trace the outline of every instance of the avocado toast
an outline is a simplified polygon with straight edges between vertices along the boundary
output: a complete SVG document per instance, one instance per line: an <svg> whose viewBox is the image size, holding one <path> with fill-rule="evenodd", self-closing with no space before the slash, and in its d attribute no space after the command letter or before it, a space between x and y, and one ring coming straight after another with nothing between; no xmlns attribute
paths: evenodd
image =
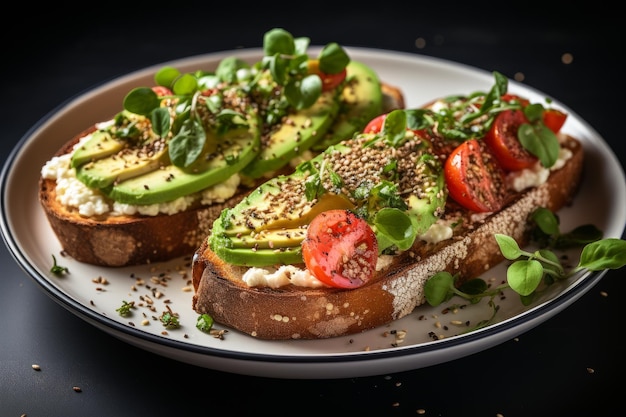
<svg viewBox="0 0 626 417"><path fill-rule="evenodd" d="M424 287L430 278L441 271L453 274L458 285L479 276L504 259L494 236L499 233L510 236L522 246L529 243L532 229L530 217L540 207L555 211L571 202L583 173L583 150L579 140L560 133L548 134L556 143L558 157L547 167L536 161L528 171L501 172L484 143L480 152L465 160L457 151L481 142L497 116L523 107L519 98L506 96L506 80L496 75L496 83L489 93L446 97L420 109L400 110L387 113L383 130L368 130L325 150L321 155L298 166L294 173L272 179L258 187L234 207L224 210L193 259L192 270L194 290L193 307L196 313L209 315L217 323L261 339L321 339L357 333L386 324L405 316L425 302ZM463 166L467 175L465 183L487 184L484 165L493 164L488 175L503 176L498 184L502 202L495 209L477 210L466 207L451 197L448 166L452 163ZM518 187L515 179L530 178L533 170L546 175L541 180ZM535 106L527 106L539 117L544 111Z"/></svg>
<svg viewBox="0 0 626 417"><path fill-rule="evenodd" d="M307 55L308 39L295 37L281 29L273 29L265 34L263 59L249 64L234 56L223 59L214 69L182 74L174 67L165 66L155 74L153 87L138 87L129 92L122 103L124 109L110 119L88 129L65 144L43 167L39 187L40 201L51 226L67 254L82 262L107 266L122 266L162 261L193 253L223 208L232 206L266 178L290 171L292 162L322 140L337 141L330 132L351 136L375 115L403 105L401 91L381 83L375 73L364 64L350 60L343 48L334 43L326 46L314 57ZM332 86L325 85L327 79L336 80Z"/></svg>

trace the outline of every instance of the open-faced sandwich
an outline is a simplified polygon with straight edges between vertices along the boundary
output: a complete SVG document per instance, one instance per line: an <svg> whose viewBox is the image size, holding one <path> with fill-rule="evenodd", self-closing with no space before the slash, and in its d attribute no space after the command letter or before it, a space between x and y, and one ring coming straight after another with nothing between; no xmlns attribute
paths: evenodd
<svg viewBox="0 0 626 417"><path fill-rule="evenodd" d="M264 57L258 62L245 62L235 56L224 59L215 69L183 73L172 67L165 67L155 74L155 87L136 87L124 98L123 110L108 120L91 127L67 142L42 168L39 186L39 198L46 215L66 254L82 262L107 266L123 266L163 261L186 255L191 256L207 235L213 222L225 208L234 205L255 186L277 173L293 170L289 164L308 150L320 150L360 131L374 115L405 106L400 90L380 81L376 73L365 64L351 60L345 50L335 43L328 44L314 57L307 54L309 38L295 38L283 29L274 29L264 34Z"/></svg>
<svg viewBox="0 0 626 417"><path fill-rule="evenodd" d="M233 207L224 210L193 258L194 310L210 316L217 323L263 339L309 339L333 337L361 332L403 317L425 302L424 285L432 276L445 270L458 278L457 285L478 276L504 259L495 237L499 234L509 236L522 246L530 242L530 215L540 207L555 212L571 201L577 189L583 169L583 150L580 141L559 132L568 115L546 103L530 103L526 98L508 94L508 79L497 72L491 91L440 98L421 108L387 111L367 124L363 131L327 148L315 157L298 165L293 173L277 176L265 181Z"/></svg>

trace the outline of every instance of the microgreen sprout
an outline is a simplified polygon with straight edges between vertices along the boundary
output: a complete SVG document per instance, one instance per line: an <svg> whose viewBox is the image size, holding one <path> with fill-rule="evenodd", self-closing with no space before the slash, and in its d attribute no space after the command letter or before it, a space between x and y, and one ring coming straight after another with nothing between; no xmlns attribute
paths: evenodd
<svg viewBox="0 0 626 417"><path fill-rule="evenodd" d="M626 240L615 238L600 238L598 229L591 225L581 226L568 233L561 234L558 229L558 218L550 211L541 207L531 215L536 227L533 235L545 246L532 252L520 248L516 240L504 234L494 234L495 238L503 256L512 262L507 269L506 282L491 288L482 278L474 278L457 286L457 276L445 271L437 273L426 282L424 291L426 300L431 306L437 306L457 296L467 300L473 304L478 302L485 297L489 297L489 304L494 310L494 318L498 308L494 301L505 289L509 288L518 294L523 305L528 305L545 289L556 282L566 280L584 271L600 271L610 269L618 269L626 265ZM583 247L578 264L572 268L566 269L553 250L559 248L568 248L574 246ZM488 324L492 319L481 322L480 327Z"/></svg>
<svg viewBox="0 0 626 417"><path fill-rule="evenodd" d="M126 317L132 314L132 309L136 307L134 301L128 302L124 300L122 304L123 305L116 309L120 316Z"/></svg>
<svg viewBox="0 0 626 417"><path fill-rule="evenodd" d="M167 310L163 312L161 316L159 318L164 327L168 329L175 329L180 327L180 323L179 320L178 315L173 312L168 306Z"/></svg>
<svg viewBox="0 0 626 417"><path fill-rule="evenodd" d="M518 136L523 147L538 158L543 166L550 167L555 163L558 158L560 146L556 134L544 124L542 117L545 107L539 103L535 103L525 106L517 99L504 100L500 98L508 92L508 79L501 73L494 71L494 84L488 92L478 91L466 96L454 95L446 97L442 100L448 104L435 110L427 108L395 110L388 115L383 124L383 129L393 142L403 140L403 130L405 126L414 131L436 127L437 131L443 138L454 141L463 141L484 137L491 127L496 116L501 112L507 110L523 110L528 122L521 125L518 130Z"/></svg>
<svg viewBox="0 0 626 417"><path fill-rule="evenodd" d="M64 274L69 273L69 269L67 267L61 266L57 264L57 261L54 255L52 255L53 262L53 266L51 267L50 272L54 274L59 276Z"/></svg>
<svg viewBox="0 0 626 417"><path fill-rule="evenodd" d="M196 328L204 332L209 332L212 328L214 323L214 319L208 314L202 314L198 316L196 323Z"/></svg>
<svg viewBox="0 0 626 417"><path fill-rule="evenodd" d="M321 72L333 74L343 71L350 61L346 51L336 43L328 43L314 59L307 54L309 38L296 38L284 29L276 28L265 33L263 44L264 56L261 61L250 64L236 57L227 57L222 60L214 72L198 71L191 73L182 73L176 68L167 65L156 72L154 79L157 88L162 87L172 94L159 94L152 87L136 87L124 97L123 106L126 111L150 118L153 132L162 137L171 136L168 145L170 159L175 166L186 168L193 164L203 152L208 135L198 113L198 106L204 106L217 116L230 109L223 108L220 93L226 89L237 88L251 100L255 101L256 107L262 111L261 117L267 125L278 124L291 109L299 110L311 107L321 96L323 87L320 75L309 70L309 61L315 59ZM173 112L163 105L165 99L175 104Z"/></svg>

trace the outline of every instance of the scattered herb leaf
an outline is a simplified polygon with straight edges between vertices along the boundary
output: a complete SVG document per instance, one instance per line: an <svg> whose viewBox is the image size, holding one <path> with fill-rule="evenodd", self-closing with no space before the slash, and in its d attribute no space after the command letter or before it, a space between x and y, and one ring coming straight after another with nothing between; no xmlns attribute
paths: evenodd
<svg viewBox="0 0 626 417"><path fill-rule="evenodd" d="M444 271L435 274L426 282L424 291L426 300L431 306L437 306L457 296L469 300L474 304L484 297L489 297L489 302L496 312L497 308L494 302L495 297L505 289L510 288L518 294L523 305L529 305L536 295L555 282L565 280L584 270L595 271L621 268L626 265L626 240L615 238L602 239L599 230L591 225L580 226L568 233L561 234L558 228L558 217L546 208L539 208L531 216L536 226L532 236L545 246L541 249L531 252L522 249L512 237L501 234L494 235L503 256L513 262L507 269L507 282L496 287L489 288L483 278L475 278L461 285L456 285L459 277ZM573 268L566 270L553 250L559 248L575 246L583 247L578 264ZM493 318L483 321L479 327L491 322Z"/></svg>
<svg viewBox="0 0 626 417"><path fill-rule="evenodd" d="M69 273L69 269L66 267L58 265L56 259L54 255L52 255L53 262L53 266L51 267L50 272L54 274L59 276L64 274Z"/></svg>
<svg viewBox="0 0 626 417"><path fill-rule="evenodd" d="M120 316L126 317L132 314L132 310L134 307L134 301L129 302L125 301L124 300L122 306L115 310L119 313Z"/></svg>
<svg viewBox="0 0 626 417"><path fill-rule="evenodd" d="M196 327L200 330L204 332L209 332L212 328L214 323L214 319L208 314L202 314L197 317Z"/></svg>
<svg viewBox="0 0 626 417"><path fill-rule="evenodd" d="M180 327L179 317L168 308L168 310L163 312L161 316L159 318L164 327L168 329L175 329Z"/></svg>

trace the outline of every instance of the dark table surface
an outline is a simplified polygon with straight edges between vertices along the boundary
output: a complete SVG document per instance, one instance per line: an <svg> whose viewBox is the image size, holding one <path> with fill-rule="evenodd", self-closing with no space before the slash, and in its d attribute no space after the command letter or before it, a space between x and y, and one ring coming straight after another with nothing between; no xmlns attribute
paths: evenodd
<svg viewBox="0 0 626 417"><path fill-rule="evenodd" d="M619 385L626 370L621 335L623 311L619 297L626 288L626 270L609 271L595 287L561 313L514 339L463 358L417 370L375 376L321 380L288 380L230 374L186 364L136 348L83 321L48 297L33 279L23 272L5 246L1 247L0 287L0 416L114 416L209 415L360 411L373 415L419 415L421 409L428 416L521 416L604 415L624 407ZM417 6L409 12L400 7L351 7L319 3L278 8L276 3L255 11L224 2L221 7L187 2L163 10L151 5L132 10L120 3L91 11L50 9L31 17L30 10L13 11L14 26L3 26L2 97L0 159L3 163L17 142L36 122L65 101L101 83L145 67L178 58L241 47L261 47L263 32L280 26L299 36L309 36L317 46L334 40L342 45L395 50L450 60L507 75L524 74L524 83L566 104L601 134L624 164L626 159L622 110L624 36L616 13L605 10L603 16L565 10L553 15L523 2L515 13L442 6ZM570 64L561 60L566 52L574 58ZM37 363L43 368L37 373L30 365ZM425 41L418 49L416 39Z"/></svg>

